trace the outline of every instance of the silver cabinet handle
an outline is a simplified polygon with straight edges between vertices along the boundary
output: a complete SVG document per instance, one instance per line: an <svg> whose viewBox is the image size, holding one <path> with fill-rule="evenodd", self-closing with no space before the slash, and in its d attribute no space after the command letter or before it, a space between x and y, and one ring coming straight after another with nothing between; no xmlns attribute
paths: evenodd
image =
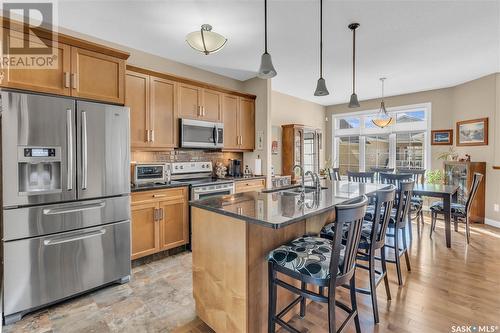
<svg viewBox="0 0 500 333"><path fill-rule="evenodd" d="M78 78L76 73L72 73L71 76L71 85L73 89L78 89Z"/></svg>
<svg viewBox="0 0 500 333"><path fill-rule="evenodd" d="M150 140L150 133L148 129L144 130L146 131L146 142L149 142Z"/></svg>
<svg viewBox="0 0 500 333"><path fill-rule="evenodd" d="M201 107L202 111L202 116L205 116L205 107L203 106Z"/></svg>
<svg viewBox="0 0 500 333"><path fill-rule="evenodd" d="M54 245L71 242L104 235L107 231L105 229L101 229L96 231L86 232L81 234L70 236L55 237L51 239L48 239L44 240L44 245L47 246Z"/></svg>
<svg viewBox="0 0 500 333"><path fill-rule="evenodd" d="M71 109L67 109L67 146L67 190L72 190L73 188L73 132L73 113Z"/></svg>
<svg viewBox="0 0 500 333"><path fill-rule="evenodd" d="M151 142L154 142L155 138L154 140L154 130L151 130Z"/></svg>
<svg viewBox="0 0 500 333"><path fill-rule="evenodd" d="M43 211L42 211L44 215L55 215L72 213L96 209L100 209L105 207L105 202L101 201L101 202L83 205L76 206L72 207L52 208L43 209Z"/></svg>
<svg viewBox="0 0 500 333"><path fill-rule="evenodd" d="M70 73L68 72L64 72L64 86L65 88L69 88L71 87L70 80Z"/></svg>
<svg viewBox="0 0 500 333"><path fill-rule="evenodd" d="M88 157L87 136L87 119L86 112L82 111L81 116L82 114L82 168L82 184L81 188L82 190L86 190L87 188L88 172Z"/></svg>

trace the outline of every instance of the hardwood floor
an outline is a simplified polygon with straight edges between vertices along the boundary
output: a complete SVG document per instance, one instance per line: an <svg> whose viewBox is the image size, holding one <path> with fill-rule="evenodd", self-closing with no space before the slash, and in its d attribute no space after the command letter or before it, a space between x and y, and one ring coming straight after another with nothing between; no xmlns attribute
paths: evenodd
<svg viewBox="0 0 500 333"><path fill-rule="evenodd" d="M374 326L369 296L358 294L357 298L360 309L360 318L363 332L452 332L452 325L486 325L494 327L488 333L499 332L500 318L500 230L484 225L472 225L471 245L466 246L462 225L457 233L452 231L452 249L445 248L443 223L439 221L432 239L429 238L429 219L422 234L418 234L415 225L411 250L412 272L404 272L404 286L398 287L394 265L389 265L389 275L391 283L392 301L386 300L383 284L377 288L381 323ZM132 282L122 285L112 286L29 315L16 324L4 327L4 332L162 332L189 333L213 333L211 329L195 316L191 290L191 255L185 252L177 255L145 264L134 268ZM327 332L326 308L323 304L310 303L304 320L297 316L291 319L292 324L303 332ZM367 273L359 269L358 286L367 287ZM340 289L341 298L348 300L348 291ZM353 326L346 331L354 332Z"/></svg>

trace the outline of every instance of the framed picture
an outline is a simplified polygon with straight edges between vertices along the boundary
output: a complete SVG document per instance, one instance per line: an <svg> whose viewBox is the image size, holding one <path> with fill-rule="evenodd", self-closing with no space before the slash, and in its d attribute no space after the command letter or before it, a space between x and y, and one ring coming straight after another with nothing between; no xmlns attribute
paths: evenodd
<svg viewBox="0 0 500 333"><path fill-rule="evenodd" d="M454 130L451 129L447 130L432 130L431 133L431 144L434 145L453 145L453 131Z"/></svg>
<svg viewBox="0 0 500 333"><path fill-rule="evenodd" d="M457 122L456 127L457 146L473 146L488 145L488 118L481 118L470 120Z"/></svg>

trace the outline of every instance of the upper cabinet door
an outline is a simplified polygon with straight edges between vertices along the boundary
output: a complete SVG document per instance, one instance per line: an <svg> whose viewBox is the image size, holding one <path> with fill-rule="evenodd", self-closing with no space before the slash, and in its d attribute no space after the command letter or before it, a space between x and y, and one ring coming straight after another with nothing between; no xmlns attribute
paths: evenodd
<svg viewBox="0 0 500 333"><path fill-rule="evenodd" d="M254 150L255 146L255 101L251 99L240 98L239 109L239 113L240 141L240 148L246 150Z"/></svg>
<svg viewBox="0 0 500 333"><path fill-rule="evenodd" d="M197 87L189 85L183 84L179 84L178 103L178 116L181 118L188 118L195 119L201 115L200 105L201 99L200 93L201 89Z"/></svg>
<svg viewBox="0 0 500 333"><path fill-rule="evenodd" d="M54 57L50 58L54 61L53 66L45 68L24 69L26 68L15 69L15 67L2 67L0 75L0 85L4 87L63 95L70 95L70 75L71 47L61 43L54 43L53 47ZM33 36L29 36L13 30L4 29L5 34L2 36L8 35L7 43L12 47L21 47L25 39L30 39L30 44L34 47L38 45L41 47L46 45L42 41L49 41Z"/></svg>
<svg viewBox="0 0 500 333"><path fill-rule="evenodd" d="M175 124L176 84L172 81L151 76L150 78L151 106L150 112L151 116L151 146L158 148L175 148L176 127Z"/></svg>
<svg viewBox="0 0 500 333"><path fill-rule="evenodd" d="M130 138L132 148L148 147L150 135L149 129L150 119L149 120L150 98L150 79L149 75L130 71L127 71L126 78L126 94L125 103L130 109Z"/></svg>
<svg viewBox="0 0 500 333"><path fill-rule="evenodd" d="M125 67L125 60L99 53L82 49L73 46L71 49L72 83L72 96L110 102L120 104L124 104L124 97L125 91L124 87Z"/></svg>
<svg viewBox="0 0 500 333"><path fill-rule="evenodd" d="M239 99L237 96L229 95L223 95L223 110L224 132L224 149L239 149L239 142L238 138L239 133L238 128L238 107Z"/></svg>
<svg viewBox="0 0 500 333"><path fill-rule="evenodd" d="M201 116L204 120L220 122L222 119L222 94L217 91L207 89L203 89L203 101L202 105Z"/></svg>

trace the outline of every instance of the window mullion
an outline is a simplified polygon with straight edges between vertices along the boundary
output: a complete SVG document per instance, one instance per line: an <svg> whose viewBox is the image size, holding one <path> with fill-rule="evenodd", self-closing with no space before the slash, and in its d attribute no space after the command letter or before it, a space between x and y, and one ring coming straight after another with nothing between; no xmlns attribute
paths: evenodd
<svg viewBox="0 0 500 333"><path fill-rule="evenodd" d="M365 148L366 138L363 134L363 136L359 136L359 170L360 172L364 172L365 170L365 162L366 158L365 153L366 149Z"/></svg>

